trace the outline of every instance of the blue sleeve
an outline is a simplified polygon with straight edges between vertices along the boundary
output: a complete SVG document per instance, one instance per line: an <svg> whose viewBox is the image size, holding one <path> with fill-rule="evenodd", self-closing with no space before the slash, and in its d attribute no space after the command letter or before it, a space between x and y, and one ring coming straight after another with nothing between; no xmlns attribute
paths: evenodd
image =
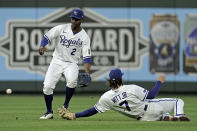
<svg viewBox="0 0 197 131"><path fill-rule="evenodd" d="M76 118L83 117L88 117L93 115L99 112L93 107L90 108L82 112L76 113L75 114Z"/></svg>
<svg viewBox="0 0 197 131"><path fill-rule="evenodd" d="M159 81L157 81L154 88L153 88L149 91L147 96L146 99L151 99L155 98L156 95L157 97L157 93L158 94L162 83Z"/></svg>
<svg viewBox="0 0 197 131"><path fill-rule="evenodd" d="M91 63L92 61L92 59L90 58L87 58L83 59L83 61L84 65L86 63Z"/></svg>
<svg viewBox="0 0 197 131"><path fill-rule="evenodd" d="M46 36L44 36L41 42L40 46L41 46L45 47L49 42L49 41Z"/></svg>

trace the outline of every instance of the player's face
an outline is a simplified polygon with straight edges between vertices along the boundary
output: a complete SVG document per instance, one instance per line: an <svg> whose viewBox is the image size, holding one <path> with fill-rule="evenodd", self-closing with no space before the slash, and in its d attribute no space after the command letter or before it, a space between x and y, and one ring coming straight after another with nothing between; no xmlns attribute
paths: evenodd
<svg viewBox="0 0 197 131"><path fill-rule="evenodd" d="M71 18L72 28L76 28L80 27L82 20L82 19Z"/></svg>

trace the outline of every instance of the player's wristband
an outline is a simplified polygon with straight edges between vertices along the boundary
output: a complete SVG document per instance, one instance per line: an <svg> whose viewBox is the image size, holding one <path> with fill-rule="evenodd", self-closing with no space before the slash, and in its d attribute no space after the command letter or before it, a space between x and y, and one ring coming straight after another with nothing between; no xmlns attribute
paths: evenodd
<svg viewBox="0 0 197 131"><path fill-rule="evenodd" d="M84 60L83 58L84 64L87 63L91 63L92 61L92 59L90 58L85 58Z"/></svg>
<svg viewBox="0 0 197 131"><path fill-rule="evenodd" d="M43 38L40 45L41 46L45 47L49 42L47 38L45 37L43 37Z"/></svg>

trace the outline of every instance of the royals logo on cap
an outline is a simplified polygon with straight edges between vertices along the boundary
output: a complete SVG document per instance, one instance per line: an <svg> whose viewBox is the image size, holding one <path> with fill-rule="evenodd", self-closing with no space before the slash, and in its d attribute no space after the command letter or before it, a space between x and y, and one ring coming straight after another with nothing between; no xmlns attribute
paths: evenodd
<svg viewBox="0 0 197 131"><path fill-rule="evenodd" d="M73 9L71 13L71 17L70 15L71 18L82 19L84 16L84 12L80 9Z"/></svg>
<svg viewBox="0 0 197 131"><path fill-rule="evenodd" d="M77 11L74 11L74 14L77 15Z"/></svg>

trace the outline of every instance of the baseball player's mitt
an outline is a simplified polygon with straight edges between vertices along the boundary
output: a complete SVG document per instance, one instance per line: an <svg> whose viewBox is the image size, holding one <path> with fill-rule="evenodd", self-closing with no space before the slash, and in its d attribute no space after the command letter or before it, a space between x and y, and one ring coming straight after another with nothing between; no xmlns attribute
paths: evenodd
<svg viewBox="0 0 197 131"><path fill-rule="evenodd" d="M63 119L72 120L76 119L75 114L71 112L67 109L62 107L60 107L57 109L57 113L61 116L59 117L62 117Z"/></svg>
<svg viewBox="0 0 197 131"><path fill-rule="evenodd" d="M80 73L78 79L78 87L84 87L88 86L88 85L91 81L91 77L89 73Z"/></svg>

